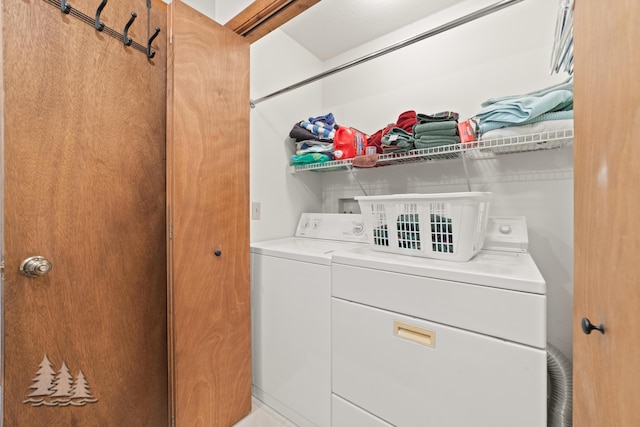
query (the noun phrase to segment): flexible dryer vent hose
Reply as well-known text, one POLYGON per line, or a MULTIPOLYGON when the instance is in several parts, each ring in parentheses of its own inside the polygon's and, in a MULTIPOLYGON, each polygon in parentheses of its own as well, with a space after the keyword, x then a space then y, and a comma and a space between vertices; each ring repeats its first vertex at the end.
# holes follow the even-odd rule
POLYGON ((572 426, 572 367, 571 363, 559 350, 549 343, 547 344, 547 362, 548 374, 550 385, 550 392, 547 411, 548 419, 547 423, 548 427, 568 427, 572 426))

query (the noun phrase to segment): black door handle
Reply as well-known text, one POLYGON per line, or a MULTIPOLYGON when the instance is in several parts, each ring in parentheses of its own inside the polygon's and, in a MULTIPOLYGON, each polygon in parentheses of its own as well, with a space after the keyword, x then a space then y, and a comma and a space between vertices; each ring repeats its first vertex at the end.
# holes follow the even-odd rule
POLYGON ((603 324, 596 326, 591 323, 588 318, 583 318, 581 322, 582 331, 586 334, 590 334, 594 329, 600 331, 601 335, 605 333, 604 326, 603 324))

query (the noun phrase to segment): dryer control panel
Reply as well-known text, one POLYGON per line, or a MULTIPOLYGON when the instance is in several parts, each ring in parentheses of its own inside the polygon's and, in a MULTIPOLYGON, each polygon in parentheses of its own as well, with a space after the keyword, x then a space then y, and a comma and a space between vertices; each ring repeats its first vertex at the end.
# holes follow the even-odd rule
POLYGON ((497 216, 488 218, 483 249, 490 250, 527 253, 528 249, 528 237, 527 226, 525 217, 515 217, 497 216))

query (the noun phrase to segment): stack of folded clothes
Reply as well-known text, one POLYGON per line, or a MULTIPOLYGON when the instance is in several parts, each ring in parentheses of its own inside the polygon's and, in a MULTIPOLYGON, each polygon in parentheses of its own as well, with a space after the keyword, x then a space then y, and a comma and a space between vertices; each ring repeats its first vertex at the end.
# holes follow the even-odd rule
POLYGON ((367 146, 377 146, 377 153, 384 153, 405 152, 415 149, 428 148, 458 143, 460 142, 457 125, 459 114, 451 111, 444 111, 428 115, 409 110, 400 114, 396 123, 392 123, 372 134, 367 141, 367 146))
POLYGON ((406 152, 414 149, 414 139, 412 133, 406 131, 398 127, 393 127, 381 138, 381 145, 383 153, 388 154, 386 153, 406 152))
POLYGON ((565 82, 533 92, 522 95, 517 95, 488 100, 482 103, 483 109, 476 114, 479 121, 479 133, 483 135, 492 130, 509 127, 529 125, 535 123, 546 121, 573 119, 573 81, 572 77, 565 82))
POLYGON ((413 141, 412 128, 418 122, 416 110, 409 110, 400 114, 396 122, 389 124, 385 127, 377 131, 367 138, 367 146, 377 146, 377 153, 384 153, 408 151, 414 148, 413 141), (389 135, 392 131, 393 133, 389 135))
POLYGON ((416 149, 429 148, 460 143, 460 139, 458 132, 457 122, 459 115, 454 112, 446 111, 437 113, 431 115, 419 114, 416 116, 418 121, 413 127, 414 144, 416 149))
POLYGON ((333 141, 336 126, 335 119, 332 112, 322 116, 314 117, 296 123, 291 130, 289 136, 295 140, 296 148, 295 153, 290 160, 290 165, 297 166, 315 163, 323 163, 334 159, 333 150, 333 141))

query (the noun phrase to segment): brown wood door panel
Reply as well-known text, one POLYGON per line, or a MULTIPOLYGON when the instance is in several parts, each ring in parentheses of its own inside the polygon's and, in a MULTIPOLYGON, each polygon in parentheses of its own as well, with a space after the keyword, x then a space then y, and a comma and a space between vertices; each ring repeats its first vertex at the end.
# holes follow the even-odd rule
POLYGON ((637 225, 640 202, 637 191, 640 180, 640 145, 636 134, 640 123, 640 86, 637 81, 640 74, 640 27, 636 24, 640 18, 640 3, 634 0, 615 2, 577 1, 575 8, 575 234, 574 337, 574 423, 575 427, 640 426, 640 381, 635 369, 640 364, 640 345, 635 340, 633 329, 640 321, 640 287, 637 282, 640 275, 640 229, 637 225), (595 324, 604 324, 605 335, 595 331, 586 336, 582 331, 579 323, 585 317, 595 324))
MULTIPOLYGON (((150 62, 146 56, 41 0, 3 0, 2 5, 3 20, 4 152, 4 254, 5 258, 3 376, 4 426, 43 426, 47 425, 156 426, 168 425, 166 322, 166 217, 165 213, 166 41, 160 37, 154 42, 155 58, 150 62), (55 400, 53 396, 28 396, 53 377, 65 383, 78 380, 80 370, 94 401, 79 407, 73 405, 82 399, 67 399, 67 406, 47 406, 55 400), (54 267, 43 277, 27 278, 17 271, 23 259, 35 255, 46 256, 54 267), (40 370, 45 355, 52 366, 40 370), (67 367, 71 378, 57 373, 67 367)), ((140 15, 129 31, 135 41, 146 43, 146 1, 137 0, 130 2, 109 2, 103 12, 102 21, 121 32, 133 9, 140 15)), ((166 31, 166 5, 153 1, 151 22, 166 31)), ((92 17, 99 2, 77 1, 70 4, 92 17)), ((59 391, 67 386, 53 385, 59 391)))
POLYGON ((170 323, 172 354, 172 389, 176 426, 198 425, 229 427, 251 410, 249 222, 249 44, 238 35, 178 1, 170 6, 173 40, 169 53, 168 142, 170 184, 169 189, 169 214, 173 232, 169 247, 171 268, 169 297, 171 302, 170 323))

